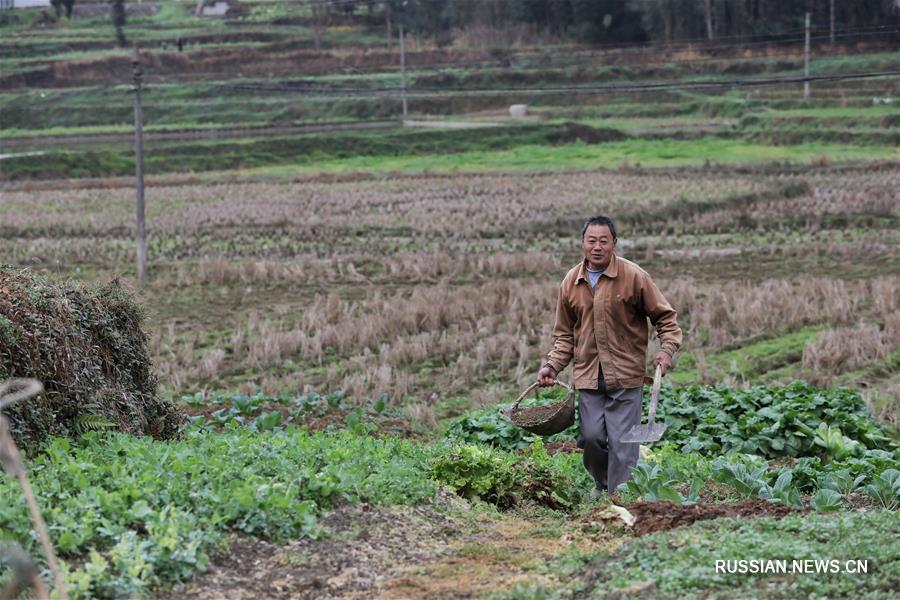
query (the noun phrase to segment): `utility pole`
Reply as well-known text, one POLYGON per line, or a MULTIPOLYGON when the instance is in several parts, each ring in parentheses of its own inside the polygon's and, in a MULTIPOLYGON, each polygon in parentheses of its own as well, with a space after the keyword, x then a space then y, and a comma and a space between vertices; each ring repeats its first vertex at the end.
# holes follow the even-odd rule
POLYGON ((399 38, 400 52, 401 74, 402 98, 402 111, 403 119, 405 120, 408 112, 407 91, 405 67, 405 48, 403 23, 399 24, 399 38))
POLYGON ((321 19, 320 6, 312 0, 310 1, 313 23, 314 45, 315 50, 320 50, 321 46, 321 19))
POLYGON ((811 16, 810 12, 806 12, 805 21, 805 39, 804 62, 804 87, 803 96, 804 100, 808 99, 810 94, 810 86, 809 82, 810 68, 810 34, 811 16))
POLYGON ((141 90, 142 73, 137 45, 135 44, 132 57, 135 128, 135 166, 136 188, 136 230, 137 252, 137 273, 140 284, 144 284, 146 280, 146 250, 145 217, 144 183, 143 176, 142 119, 140 92, 141 90))

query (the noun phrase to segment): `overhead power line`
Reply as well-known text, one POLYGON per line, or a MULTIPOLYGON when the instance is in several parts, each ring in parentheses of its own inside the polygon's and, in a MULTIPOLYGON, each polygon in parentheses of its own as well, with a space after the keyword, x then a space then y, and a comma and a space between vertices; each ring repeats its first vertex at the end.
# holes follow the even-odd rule
MULTIPOLYGON (((558 86, 495 88, 435 88, 409 87, 406 92, 411 96, 482 96, 519 94, 524 95, 541 95, 548 94, 601 95, 619 93, 649 92, 663 90, 700 89, 707 88, 761 86, 798 84, 807 81, 836 81, 900 76, 900 70, 871 72, 819 75, 807 77, 800 76, 714 80, 695 80, 656 82, 642 82, 577 86, 558 86)), ((326 97, 359 96, 392 96, 401 92, 401 87, 361 88, 319 88, 301 85, 287 86, 270 86, 254 84, 230 84, 221 87, 235 90, 259 92, 294 93, 326 97)))

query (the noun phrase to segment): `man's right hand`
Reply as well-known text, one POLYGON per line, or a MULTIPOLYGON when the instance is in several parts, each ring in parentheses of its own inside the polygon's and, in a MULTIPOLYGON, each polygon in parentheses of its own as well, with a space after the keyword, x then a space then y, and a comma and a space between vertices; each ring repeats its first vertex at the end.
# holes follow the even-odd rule
POLYGON ((541 368, 538 373, 538 383, 540 387, 548 387, 554 385, 556 382, 557 373, 553 368, 548 365, 541 368))

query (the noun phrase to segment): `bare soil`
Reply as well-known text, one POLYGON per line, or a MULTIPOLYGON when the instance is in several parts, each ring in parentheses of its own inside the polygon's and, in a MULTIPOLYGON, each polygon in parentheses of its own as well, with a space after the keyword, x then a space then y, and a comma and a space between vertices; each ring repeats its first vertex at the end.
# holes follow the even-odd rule
POLYGON ((559 453, 582 453, 583 449, 578 447, 577 443, 573 440, 564 440, 566 441, 552 442, 546 442, 544 446, 547 452, 551 455, 559 453))
MULTIPOLYGON (((802 509, 797 509, 781 504, 776 504, 760 499, 754 499, 728 504, 700 504, 680 506, 669 501, 637 502, 624 505, 635 518, 633 533, 638 537, 652 533, 689 525, 697 521, 728 517, 754 518, 759 517, 774 517, 779 518, 792 514, 801 514, 809 511, 802 509)), ((599 507, 595 512, 602 510, 606 507, 599 507)))
POLYGON ((524 512, 491 513, 475 510, 455 495, 441 491, 433 506, 383 508, 366 505, 341 506, 323 518, 321 538, 292 540, 281 544, 240 536, 233 537, 228 548, 213 558, 207 571, 155 598, 167 600, 183 599, 204 600, 374 598, 470 598, 510 588, 518 584, 557 587, 566 583, 551 573, 542 573, 538 566, 568 551, 588 552, 603 547, 614 552, 623 538, 620 532, 585 533, 578 527, 557 528, 538 516, 524 512))
POLYGON ((283 545, 236 535, 227 551, 213 558, 207 571, 159 598, 168 599, 237 600, 255 598, 284 599, 319 599, 364 597, 380 587, 399 569, 407 565, 424 563, 446 551, 448 539, 454 536, 458 528, 453 519, 425 507, 396 507, 390 509, 360 505, 343 507, 330 513, 322 522, 324 537, 318 540, 307 538, 289 541, 283 545))
POLYGON ((505 412, 507 416, 515 425, 543 435, 547 435, 559 432, 569 426, 572 421, 572 400, 568 399, 550 404, 535 406, 515 408, 505 412), (568 424, 566 418, 568 414, 568 424))
MULTIPOLYGON (((271 47, 206 48, 187 52, 145 50, 141 52, 141 59, 147 73, 170 80, 195 80, 199 78, 239 77, 261 73, 288 77, 296 75, 298 62, 303 64, 304 76, 358 69, 372 70, 396 68, 396 52, 368 50, 348 53, 319 51, 309 48, 285 51, 276 44, 271 47)), ((130 56, 122 55, 60 61, 23 72, 0 77, 0 89, 12 89, 37 86, 64 87, 105 83, 127 79, 131 69, 130 56)), ((477 50, 457 51, 437 49, 406 53, 407 64, 412 68, 420 64, 469 62, 474 60, 491 61, 490 53, 477 50)))
POLYGON ((626 139, 627 135, 616 129, 602 128, 597 128, 575 122, 567 122, 563 124, 563 131, 559 132, 556 136, 555 142, 562 144, 578 141, 588 144, 598 144, 619 141, 626 139))

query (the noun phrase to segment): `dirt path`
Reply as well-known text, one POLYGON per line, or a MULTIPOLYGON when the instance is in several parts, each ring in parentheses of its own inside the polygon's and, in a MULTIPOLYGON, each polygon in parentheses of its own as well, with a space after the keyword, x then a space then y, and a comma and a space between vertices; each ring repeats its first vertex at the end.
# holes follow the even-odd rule
POLYGON ((386 509, 360 505, 344 507, 329 514, 322 523, 325 536, 317 540, 305 538, 277 544, 257 539, 237 536, 232 539, 228 551, 214 558, 208 570, 194 580, 175 588, 166 598, 202 599, 315 598, 346 598, 379 588, 400 565, 422 563, 445 551, 447 538, 453 535, 455 528, 453 520, 433 510, 420 507, 407 507, 386 509))
POLYGON ((569 524, 546 511, 497 513, 472 507, 451 495, 442 496, 435 507, 402 507, 344 506, 323 518, 323 535, 319 540, 303 539, 277 544, 245 537, 233 537, 228 552, 213 558, 207 571, 159 598, 205 600, 371 598, 466 598, 523 585, 542 585, 552 589, 563 584, 552 571, 537 568, 570 552, 589 552, 604 546, 614 551, 623 538, 618 534, 585 530, 573 522, 569 524))
POLYGON ((235 535, 227 551, 213 558, 209 570, 159 598, 204 600, 311 599, 365 599, 472 598, 521 587, 554 590, 571 583, 573 576, 591 581, 591 567, 581 567, 581 575, 563 574, 560 566, 568 556, 575 560, 593 553, 593 564, 602 563, 633 535, 638 536, 688 525, 696 521, 724 517, 782 517, 802 511, 758 499, 735 503, 677 506, 667 501, 630 503, 627 508, 636 520, 632 529, 624 526, 616 512, 601 504, 579 518, 537 507, 523 507, 501 514, 483 506, 475 507, 454 495, 442 492, 430 506, 383 507, 348 504, 324 516, 320 539, 299 539, 280 544, 235 535))
POLYGON ((239 536, 232 538, 229 549, 213 559, 207 571, 159 598, 204 600, 311 599, 365 599, 472 598, 522 588, 560 589, 579 577, 589 585, 594 567, 580 567, 579 574, 563 572, 566 559, 578 570, 578 558, 593 554, 592 564, 603 564, 627 539, 687 525, 696 521, 724 517, 782 517, 802 511, 758 499, 729 504, 678 506, 666 501, 630 503, 626 508, 635 519, 633 528, 625 527, 617 512, 601 504, 579 518, 533 506, 500 513, 484 506, 476 507, 452 494, 441 492, 431 505, 384 508, 366 505, 344 505, 322 518, 322 537, 299 539, 280 544, 239 536))

